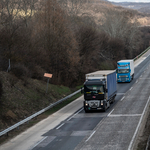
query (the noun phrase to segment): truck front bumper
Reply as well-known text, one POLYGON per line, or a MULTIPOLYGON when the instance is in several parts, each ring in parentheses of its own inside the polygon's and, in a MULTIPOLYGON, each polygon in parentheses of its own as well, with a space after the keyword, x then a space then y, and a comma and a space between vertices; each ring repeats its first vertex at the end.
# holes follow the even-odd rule
POLYGON ((129 78, 121 77, 123 78, 119 78, 118 77, 117 82, 130 82, 130 79, 129 78))
POLYGON ((104 100, 100 101, 100 100, 95 100, 93 101, 92 99, 91 101, 84 101, 84 108, 85 110, 102 110, 105 109, 104 105, 105 106, 105 101, 104 100), (103 101, 103 102, 102 101, 103 101))

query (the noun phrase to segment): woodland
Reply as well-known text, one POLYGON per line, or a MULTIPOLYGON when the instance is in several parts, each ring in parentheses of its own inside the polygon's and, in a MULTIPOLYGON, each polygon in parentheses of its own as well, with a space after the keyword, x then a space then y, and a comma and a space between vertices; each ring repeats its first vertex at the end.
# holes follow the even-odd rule
POLYGON ((34 0, 1 0, 0 9, 0 71, 6 71, 11 73, 20 78, 34 78, 40 80, 44 80, 42 75, 46 72, 53 74, 52 83, 54 84, 63 85, 71 87, 83 83, 85 74, 96 70, 115 69, 117 61, 123 59, 131 59, 139 54, 149 46, 149 28, 139 28, 139 22, 137 21, 135 12, 127 9, 117 9, 109 3, 102 1, 90 3, 86 0, 63 0, 59 1, 53 0, 46 1, 34 0))

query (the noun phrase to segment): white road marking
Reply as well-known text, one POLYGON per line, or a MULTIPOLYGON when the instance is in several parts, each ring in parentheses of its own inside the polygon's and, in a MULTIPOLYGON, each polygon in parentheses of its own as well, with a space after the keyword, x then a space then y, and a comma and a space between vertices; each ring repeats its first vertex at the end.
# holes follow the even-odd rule
POLYGON ((33 149, 38 145, 48 137, 47 135, 46 137, 45 137, 39 141, 36 145, 33 145, 35 146, 30 149, 31 150, 33 149))
POLYGON ((150 100, 150 95, 146 104, 142 114, 140 118, 140 120, 135 131, 131 141, 129 145, 128 150, 131 150, 131 148, 135 139, 135 138, 140 126, 145 112, 148 104, 150 100))
POLYGON ((114 109, 107 115, 108 116, 112 115, 111 114, 114 110, 114 109))
POLYGON ((138 83, 138 80, 136 80, 136 83, 138 83))
POLYGON ((58 129, 64 125, 64 123, 61 124, 61 125, 56 128, 57 129, 58 129))
POLYGON ((90 136, 85 142, 86 142, 94 135, 96 131, 93 131, 93 132, 90 136))
POLYGON ((132 117, 141 116, 143 114, 111 114, 113 115, 109 115, 109 117, 118 117, 127 116, 125 117, 131 116, 132 117))
POLYGON ((117 93, 117 95, 124 95, 126 93, 117 93))
POLYGON ((69 121, 70 120, 80 112, 84 109, 82 107, 80 110, 71 117, 70 118, 69 117, 67 121, 69 121))
POLYGON ((140 79, 142 76, 141 74, 140 79))
POLYGON ((131 91, 133 87, 131 87, 130 90, 131 91))
POLYGON ((123 101, 123 100, 125 97, 126 96, 122 97, 123 98, 119 101, 123 101))

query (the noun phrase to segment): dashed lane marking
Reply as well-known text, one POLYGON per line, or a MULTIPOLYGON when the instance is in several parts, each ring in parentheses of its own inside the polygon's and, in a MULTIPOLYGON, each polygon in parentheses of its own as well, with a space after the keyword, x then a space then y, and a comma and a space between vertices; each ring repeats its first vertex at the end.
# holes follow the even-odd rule
POLYGON ((61 125, 56 128, 57 129, 61 128, 64 124, 63 122, 61 125))
POLYGON ((131 91, 133 87, 131 87, 130 90, 131 91))
POLYGON ((119 101, 123 101, 123 100, 125 97, 126 96, 122 97, 123 98, 119 101))
POLYGON ((83 109, 82 107, 80 110, 71 117, 67 119, 69 120, 66 121, 69 121, 75 116, 78 114, 79 114, 79 111, 80 113, 83 109))
POLYGON ((114 108, 107 116, 109 117, 114 110, 114 108))

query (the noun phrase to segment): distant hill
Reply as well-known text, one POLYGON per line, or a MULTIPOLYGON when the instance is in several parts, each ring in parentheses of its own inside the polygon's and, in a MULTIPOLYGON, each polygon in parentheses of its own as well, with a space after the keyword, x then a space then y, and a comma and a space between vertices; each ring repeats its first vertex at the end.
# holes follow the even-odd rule
POLYGON ((138 10, 138 11, 146 14, 150 14, 150 3, 141 3, 127 2, 121 2, 117 3, 115 2, 111 2, 113 5, 120 6, 127 8, 138 10))

